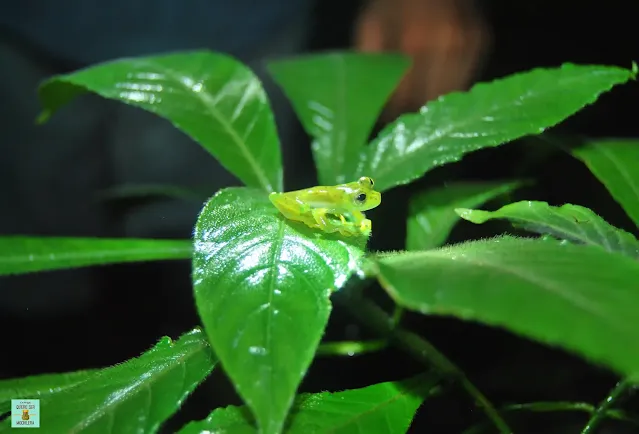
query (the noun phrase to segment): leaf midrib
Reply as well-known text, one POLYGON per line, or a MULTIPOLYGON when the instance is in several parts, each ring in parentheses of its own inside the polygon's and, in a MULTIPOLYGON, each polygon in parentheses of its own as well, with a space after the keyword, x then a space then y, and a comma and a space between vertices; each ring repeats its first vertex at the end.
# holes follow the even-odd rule
MULTIPOLYGON (((173 362, 170 368, 161 370, 155 375, 151 375, 144 379, 133 389, 129 393, 125 394, 123 399, 117 399, 113 400, 107 405, 103 407, 97 407, 95 411, 89 414, 75 425, 71 429, 70 433, 80 432, 95 423, 101 420, 109 414, 113 414, 114 410, 131 399, 131 397, 150 387, 149 383, 157 383, 163 377, 174 371, 178 366, 182 366, 185 370, 185 359, 189 359, 207 346, 202 340, 198 340, 192 348, 184 350, 179 357, 173 357, 169 360, 173 362)), ((183 375, 183 383, 180 390, 184 390, 186 375, 183 375)), ((138 374, 136 377, 142 376, 138 374)), ((82 387, 82 384, 77 385, 82 387)))
POLYGON ((371 406, 371 402, 356 402, 349 400, 347 404, 363 404, 367 407, 366 410, 360 412, 350 418, 345 420, 341 423, 335 425, 325 432, 329 433, 333 433, 366 416, 373 413, 379 409, 392 404, 397 401, 416 391, 420 390, 420 385, 415 385, 417 386, 410 387, 405 390, 400 390, 396 387, 393 387, 394 390, 389 392, 393 395, 387 397, 386 399, 371 406))
MULTIPOLYGON (((636 202, 639 203, 639 187, 637 187, 628 173, 622 165, 618 161, 614 155, 610 153, 609 149, 604 146, 596 146, 599 150, 605 157, 609 159, 620 175, 626 182, 630 188, 635 197, 636 202)), ((624 204, 624 210, 630 215, 633 220, 635 224, 639 225, 639 216, 633 208, 632 212, 627 209, 627 205, 624 204)))
POLYGON ((117 262, 146 262, 159 259, 189 259, 194 251, 190 243, 188 247, 175 247, 127 249, 115 250, 111 249, 97 250, 90 252, 82 251, 77 253, 70 250, 26 255, 6 256, 0 255, 0 276, 19 274, 32 270, 50 271, 59 269, 62 267, 81 268, 89 266, 107 265, 117 259, 117 262), (18 270, 10 269, 16 265, 20 266, 18 270), (63 264, 70 262, 73 264, 67 266, 63 264), (49 255, 54 255, 53 260, 49 255), (127 252, 124 256, 123 252, 127 252))
MULTIPOLYGON (((468 254, 457 254, 457 259, 454 261, 446 256, 440 255, 438 250, 420 252, 420 255, 440 259, 444 259, 448 262, 464 262, 478 268, 490 268, 504 274, 510 275, 539 287, 549 293, 567 300, 572 305, 578 307, 587 314, 594 316, 600 319, 605 323, 613 325, 620 332, 627 336, 628 332, 624 325, 612 320, 609 316, 601 312, 585 298, 577 301, 572 297, 576 294, 568 293, 568 294, 555 284, 545 279, 539 279, 514 267, 510 267, 485 261, 480 262, 470 258, 468 254)), ((402 293, 394 285, 390 284, 389 286, 394 294, 395 298, 400 300, 405 297, 398 296, 402 293)), ((477 315, 477 310, 473 308, 472 310, 477 318, 481 318, 483 315, 477 315)), ((402 259, 395 258, 391 262, 400 261, 402 259)), ((417 308, 423 303, 416 303, 417 308)), ((386 283, 390 283, 386 278, 386 283)))
MULTIPOLYGON (((269 307, 267 311, 265 329, 265 341, 264 348, 270 351, 272 347, 272 325, 274 308, 272 304, 274 296, 275 285, 278 280, 276 276, 278 276, 278 266, 281 262, 280 258, 284 239, 284 232, 286 225, 284 221, 280 220, 277 235, 271 249, 271 257, 269 261, 271 270, 270 274, 271 278, 267 288, 267 302, 269 307)), ((274 424, 273 421, 273 403, 279 401, 273 392, 272 387, 270 391, 270 398, 267 402, 266 411, 269 420, 263 421, 258 420, 261 426, 262 422, 266 425, 261 428, 270 430, 274 424)), ((269 386, 276 384, 274 373, 275 369, 269 369, 269 386)), ((253 410, 258 414, 263 413, 259 409, 254 407, 253 410)), ((279 427, 284 421, 279 421, 279 427)))
MULTIPOLYGON (((204 106, 207 110, 222 126, 224 130, 228 133, 232 140, 237 146, 257 177, 261 185, 266 191, 270 192, 275 191, 259 164, 254 158, 247 145, 236 132, 229 119, 222 115, 217 109, 213 100, 207 92, 194 92, 178 77, 187 77, 195 82, 196 80, 194 77, 179 73, 163 65, 157 65, 166 72, 164 73, 185 89, 190 94, 194 95, 204 106)), ((154 65, 149 62, 142 62, 150 66, 154 65)))
POLYGON ((541 204, 548 209, 549 216, 562 219, 566 226, 561 226, 557 223, 550 222, 535 208, 531 208, 531 212, 537 215, 537 219, 520 214, 523 212, 516 209, 512 211, 480 211, 486 215, 480 218, 480 223, 495 219, 501 219, 521 224, 530 232, 544 234, 543 230, 532 227, 547 228, 558 233, 563 233, 565 238, 580 241, 587 245, 596 246, 610 252, 620 253, 634 258, 635 254, 630 256, 625 247, 633 248, 627 244, 631 241, 623 236, 627 235, 632 236, 623 230, 610 225, 595 213, 590 214, 584 209, 575 205, 569 207, 565 205, 556 209, 544 202, 533 202, 537 204, 541 204), (572 212, 579 213, 590 219, 596 219, 590 226, 596 233, 599 239, 574 222, 567 216, 561 213, 562 209, 572 212), (611 240, 607 237, 611 231, 617 240, 611 240), (618 248, 611 245, 611 241, 616 241, 618 248))

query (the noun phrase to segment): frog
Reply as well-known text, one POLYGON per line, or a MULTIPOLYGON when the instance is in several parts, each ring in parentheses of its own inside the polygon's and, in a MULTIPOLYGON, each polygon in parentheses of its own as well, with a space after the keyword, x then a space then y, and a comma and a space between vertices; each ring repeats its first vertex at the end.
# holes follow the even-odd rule
POLYGON ((346 237, 361 235, 369 236, 372 230, 372 224, 363 212, 378 207, 381 202, 381 193, 374 190, 374 180, 367 176, 362 176, 357 181, 333 186, 317 186, 300 190, 279 193, 275 192, 270 193, 269 199, 286 219, 301 222, 314 229, 318 229, 326 233, 333 233, 337 232, 346 237))

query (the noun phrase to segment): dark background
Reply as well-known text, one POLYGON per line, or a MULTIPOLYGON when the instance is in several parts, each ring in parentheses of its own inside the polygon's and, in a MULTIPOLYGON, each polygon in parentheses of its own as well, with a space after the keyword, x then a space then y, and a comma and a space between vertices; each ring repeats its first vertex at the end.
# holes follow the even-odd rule
MULTIPOLYGON (((99 303, 89 310, 60 317, 52 316, 0 317, 0 330, 22 330, 32 341, 6 343, 0 363, 0 376, 5 378, 106 366, 119 363, 148 349, 161 335, 177 336, 199 324, 190 289, 190 264, 185 261, 110 266, 95 268, 100 277, 99 303)), ((556 66, 564 62, 607 64, 629 67, 632 60, 639 61, 639 44, 637 34, 638 3, 634 1, 537 1, 532 2, 484 1, 482 10, 493 32, 494 45, 479 79, 483 81, 540 66, 556 66)), ((505 331, 450 319, 408 315, 405 324, 432 342, 463 369, 488 397, 498 404, 544 400, 571 400, 598 403, 616 382, 616 376, 568 354, 519 338, 505 331)), ((562 152, 542 147, 538 142, 521 143, 479 152, 455 165, 434 170, 418 182, 385 193, 385 206, 371 213, 378 229, 370 247, 375 250, 402 249, 407 200, 413 192, 453 179, 492 180, 523 177, 536 179, 536 184, 517 193, 512 200, 533 199, 558 204, 569 202, 591 207, 611 223, 637 234, 629 219, 582 164, 562 152)), ((303 384, 302 391, 340 390, 408 377, 424 368, 398 350, 390 349, 374 355, 316 360, 303 384)), ((639 87, 633 82, 602 96, 599 101, 554 129, 550 133, 597 137, 606 136, 639 137, 635 106, 639 98, 639 87)), ((413 425, 413 432, 458 433, 484 416, 458 386, 423 405, 413 425)), ((358 5, 326 0, 318 6, 311 50, 347 48, 358 5)), ((241 403, 218 368, 166 427, 167 433, 178 428, 187 420, 205 417, 213 406, 241 403)), ((522 433, 578 432, 586 417, 581 414, 537 414, 521 414, 512 425, 522 433)), ((344 337, 347 330, 364 338, 371 335, 337 306, 325 337, 333 341, 344 337)), ((511 230, 508 226, 497 224, 477 226, 461 223, 453 234, 452 242, 511 230)), ((310 149, 300 157, 300 167, 313 171, 310 149)), ((605 432, 639 432, 609 423, 605 432)), ((374 296, 383 300, 381 291, 374 296)))

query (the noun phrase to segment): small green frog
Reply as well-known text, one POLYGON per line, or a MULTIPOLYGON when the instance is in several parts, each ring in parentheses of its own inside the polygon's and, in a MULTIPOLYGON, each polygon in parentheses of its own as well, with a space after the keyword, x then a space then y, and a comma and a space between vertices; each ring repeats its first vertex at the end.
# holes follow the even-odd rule
POLYGON ((278 210, 288 219, 305 223, 309 227, 321 230, 328 233, 338 232, 345 236, 353 236, 361 234, 368 236, 372 228, 371 221, 365 218, 363 212, 377 207, 381 202, 381 194, 373 189, 374 181, 369 177, 361 177, 358 181, 334 186, 318 186, 306 189, 281 193, 270 193, 269 198, 278 210))

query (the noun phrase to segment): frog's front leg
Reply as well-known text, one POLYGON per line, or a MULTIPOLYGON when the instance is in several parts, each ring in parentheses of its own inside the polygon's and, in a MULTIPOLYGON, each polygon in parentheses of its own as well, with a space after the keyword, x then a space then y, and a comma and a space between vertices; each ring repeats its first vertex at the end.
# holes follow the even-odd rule
POLYGON ((359 228, 355 226, 351 223, 347 222, 346 224, 338 227, 337 229, 340 233, 342 235, 347 237, 361 235, 361 232, 359 228))
POLYGON ((368 219, 364 219, 357 225, 351 222, 347 222, 346 224, 342 225, 337 228, 342 235, 347 236, 355 236, 360 235, 369 236, 371 232, 371 221, 368 219))
POLYGON ((367 219, 363 213, 355 210, 351 212, 352 225, 359 229, 363 233, 366 235, 369 235, 372 229, 372 224, 371 220, 367 219))
POLYGON ((336 217, 335 218, 336 224, 338 225, 336 229, 344 236, 358 236, 363 234, 367 236, 370 234, 371 226, 370 220, 367 220, 361 212, 349 212, 345 214, 330 214, 336 217), (337 218, 339 218, 339 222, 336 222, 337 218))
POLYGON ((372 228, 372 224, 371 220, 367 219, 363 219, 360 223, 359 228, 360 231, 367 236, 371 233, 372 228))
POLYGON ((311 210, 311 214, 316 224, 316 227, 327 233, 339 232, 342 236, 355 236, 363 234, 367 236, 371 233, 371 221, 365 218, 364 214, 358 211, 355 211, 347 214, 347 217, 342 214, 336 214, 325 208, 316 208, 311 210))
MULTIPOLYGON (((339 224, 335 224, 334 220, 329 217, 329 214, 334 215, 334 214, 329 213, 329 210, 325 208, 315 208, 311 210, 311 214, 316 223, 318 228, 325 232, 330 233, 337 231, 342 226, 339 224)), ((340 214, 340 220, 345 219, 340 214)))

